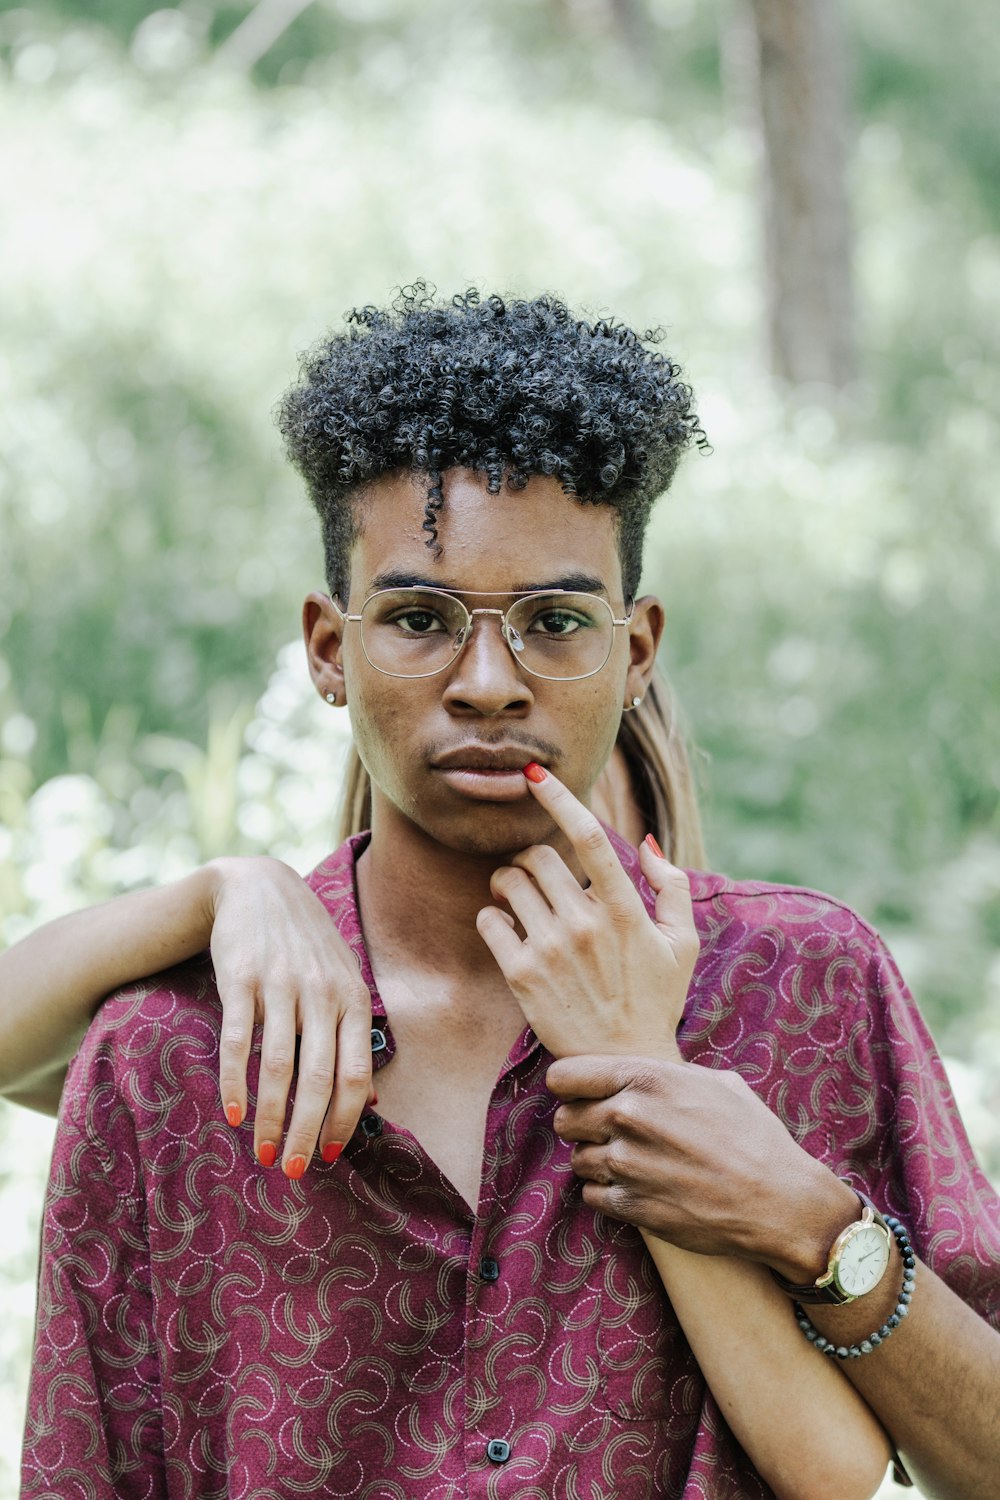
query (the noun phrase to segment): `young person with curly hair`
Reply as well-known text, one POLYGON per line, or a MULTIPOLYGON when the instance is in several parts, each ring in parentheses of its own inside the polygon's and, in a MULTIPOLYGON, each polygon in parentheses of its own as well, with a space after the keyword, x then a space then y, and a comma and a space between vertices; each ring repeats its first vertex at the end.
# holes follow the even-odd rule
POLYGON ((294 1088, 329 1100, 315 1159, 263 1137, 259 1123, 291 1072, 292 1034, 251 1048, 252 990, 220 1028, 211 963, 199 957, 106 1000, 73 1063, 65 1087, 46 1209, 37 1335, 25 1446, 23 1496, 276 1496, 302 1492, 373 1497, 849 1497, 874 1493, 892 1445, 939 1495, 987 1496, 998 1468, 1000 1205, 974 1164, 935 1052, 888 953, 856 916, 819 894, 678 871, 646 840, 637 851, 596 820, 588 802, 627 713, 647 694, 664 620, 659 600, 637 594, 648 512, 700 428, 678 367, 621 324, 574 319, 559 300, 464 296, 438 306, 419 283, 388 310, 363 308, 307 358, 278 420, 322 520, 329 593, 310 593, 302 615, 313 683, 330 706, 349 706, 357 750, 371 780, 371 829, 351 837, 308 878, 352 956, 313 981, 329 998, 325 1040, 300 1057, 294 1088), (256 1124, 235 1091, 246 1055, 256 1124), (219 1055, 233 1092, 217 1097, 219 1055))

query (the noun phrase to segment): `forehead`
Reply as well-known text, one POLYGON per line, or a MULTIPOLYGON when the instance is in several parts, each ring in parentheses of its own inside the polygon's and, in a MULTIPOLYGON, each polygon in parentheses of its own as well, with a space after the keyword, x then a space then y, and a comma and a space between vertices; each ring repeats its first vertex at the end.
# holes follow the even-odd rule
POLYGON ((621 594, 621 572, 616 541, 616 514, 611 507, 585 503, 565 494, 552 476, 532 476, 523 490, 511 492, 504 486, 498 495, 488 494, 485 474, 454 468, 443 475, 444 506, 435 514, 440 554, 426 545, 430 534, 423 527, 429 482, 426 475, 406 473, 382 478, 370 486, 360 500, 357 518, 359 533, 351 554, 352 590, 388 586, 388 582, 418 581, 456 590, 506 592, 548 586, 592 589, 612 597, 621 594))

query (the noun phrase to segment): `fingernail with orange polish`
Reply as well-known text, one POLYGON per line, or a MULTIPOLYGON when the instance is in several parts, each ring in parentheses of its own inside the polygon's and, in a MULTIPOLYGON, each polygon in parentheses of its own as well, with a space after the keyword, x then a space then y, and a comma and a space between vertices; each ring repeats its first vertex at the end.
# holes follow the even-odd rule
POLYGON ((277 1149, 274 1143, 265 1140, 260 1146, 257 1153, 258 1159, 263 1166, 268 1168, 272 1167, 275 1163, 277 1155, 277 1149))
POLYGON ((298 1180, 304 1175, 306 1168, 306 1161, 304 1156, 296 1155, 289 1159, 284 1164, 284 1171, 287 1177, 294 1180, 298 1180))
POLYGON ((652 833, 650 833, 645 836, 644 842, 648 844, 654 854, 661 859, 665 859, 666 857, 652 833))
POLYGON ((228 1123, 231 1127, 236 1128, 242 1123, 242 1112, 239 1105, 235 1103, 230 1103, 226 1108, 225 1112, 228 1123))
POLYGON ((343 1149, 343 1143, 337 1142, 329 1142, 324 1144, 321 1150, 322 1159, 329 1164, 333 1164, 337 1161, 341 1154, 343 1149))
POLYGON ((524 767, 523 774, 531 781, 536 784, 542 782, 546 777, 547 773, 541 766, 536 763, 530 763, 524 767))

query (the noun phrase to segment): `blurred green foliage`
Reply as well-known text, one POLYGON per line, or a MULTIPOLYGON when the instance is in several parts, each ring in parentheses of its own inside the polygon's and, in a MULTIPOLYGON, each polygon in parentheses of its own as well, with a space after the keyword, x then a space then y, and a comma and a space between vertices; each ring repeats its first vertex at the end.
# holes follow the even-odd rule
MULTIPOLYGON (((973 5, 913 27, 901 7, 848 8, 858 116, 853 164, 863 379, 850 397, 772 391, 761 367, 756 152, 739 83, 740 7, 655 0, 623 31, 607 4, 473 6, 456 31, 452 6, 354 0, 308 6, 249 75, 217 63, 216 49, 249 9, 192 2, 173 10, 52 0, 37 11, 0 10, 0 127, 7 142, 0 378, 0 786, 8 829, 17 827, 35 790, 66 771, 147 812, 111 830, 123 848, 144 847, 143 880, 171 868, 155 808, 192 795, 178 757, 169 766, 155 746, 187 744, 188 767, 244 723, 304 590, 320 581, 315 524, 280 454, 268 411, 294 371, 294 353, 358 304, 425 273, 446 293, 464 286, 563 293, 572 303, 644 326, 662 322, 697 388, 715 456, 690 460, 651 530, 646 581, 669 600, 667 658, 706 756, 709 835, 714 862, 734 872, 825 886, 862 907, 896 942, 934 1024, 967 1049, 1000 985, 995 958, 1000 919, 1000 634, 994 587, 1000 531, 993 476, 1000 447, 1000 192, 994 173, 1000 122, 979 106, 1000 46, 973 5)), ((189 859, 240 846, 234 815, 210 817, 190 811, 189 859)), ((6 875, 7 936, 38 916, 36 900, 6 875)), ((129 883, 90 882, 81 866, 81 897, 129 883)))
MULTIPOLYGON (((859 907, 885 930, 946 1049, 975 1063, 962 1091, 995 1171, 1000 1088, 1000 612, 998 606, 1000 396, 1000 117, 993 107, 1000 38, 988 7, 961 0, 940 11, 846 3, 854 85, 852 173, 862 379, 850 396, 772 390, 763 369, 758 160, 747 107, 743 0, 656 0, 614 9, 607 0, 484 0, 460 10, 442 0, 314 0, 250 70, 225 63, 226 41, 251 7, 194 0, 163 10, 136 0, 42 0, 34 8, 0 7, 0 123, 5 165, 0 242, 0 934, 9 942, 46 916, 148 881, 172 878, 213 853, 271 850, 305 870, 330 846, 345 720, 311 697, 299 649, 288 648, 303 592, 321 582, 317 527, 282 457, 268 416, 303 347, 359 305, 423 274, 440 289, 554 290, 587 311, 669 328, 668 343, 694 381, 715 454, 689 459, 650 531, 645 581, 669 606, 665 657, 702 750, 711 858, 728 872, 825 887, 859 907)), ((0 1189, 22 1234, 0 1292, 16 1409, 30 1324, 24 1294, 35 1246, 20 1206, 39 1190, 3 1166, 0 1189)), ((0 1112, 6 1162, 23 1160, 9 1113, 0 1112)))

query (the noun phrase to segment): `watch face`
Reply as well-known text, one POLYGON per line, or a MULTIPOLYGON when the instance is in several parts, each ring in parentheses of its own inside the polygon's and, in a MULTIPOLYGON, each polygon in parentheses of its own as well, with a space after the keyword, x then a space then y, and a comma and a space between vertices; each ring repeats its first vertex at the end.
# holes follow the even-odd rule
POLYGON ((853 1297, 858 1297, 873 1289, 881 1279, 889 1263, 890 1247, 885 1233, 874 1224, 860 1227, 842 1248, 836 1272, 836 1279, 843 1291, 853 1297))

